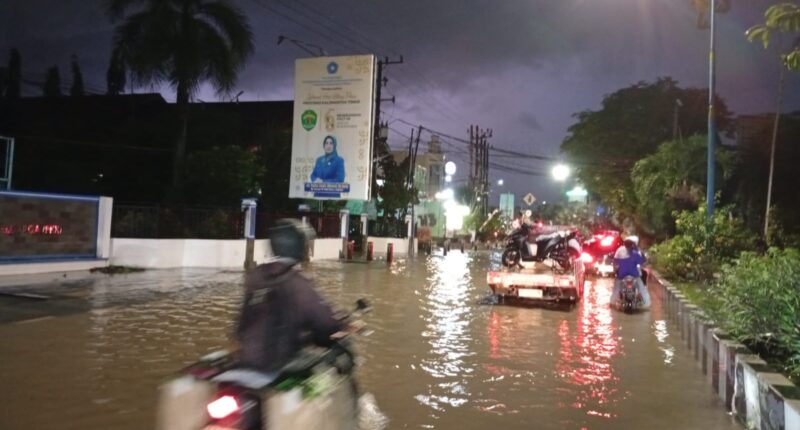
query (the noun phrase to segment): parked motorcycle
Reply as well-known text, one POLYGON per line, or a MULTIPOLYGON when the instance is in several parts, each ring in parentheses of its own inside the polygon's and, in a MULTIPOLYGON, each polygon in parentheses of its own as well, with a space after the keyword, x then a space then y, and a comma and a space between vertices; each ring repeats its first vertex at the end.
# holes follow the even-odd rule
POLYGON ((506 247, 501 257, 502 264, 507 267, 522 267, 522 262, 543 262, 549 259, 556 262, 562 270, 571 270, 574 259, 581 258, 581 246, 575 230, 561 230, 546 234, 537 234, 529 224, 523 223, 508 236, 506 247))
MULTIPOLYGON (((278 372, 270 373, 238 366, 235 353, 220 351, 208 355, 180 371, 178 377, 161 386, 156 426, 157 430, 274 430, 323 428, 340 430, 355 430, 358 425, 359 408, 357 389, 353 373, 356 363, 348 336, 337 340, 330 348, 308 347, 278 372)), ((370 308, 365 301, 359 300, 356 311, 349 318, 368 312, 370 308)))

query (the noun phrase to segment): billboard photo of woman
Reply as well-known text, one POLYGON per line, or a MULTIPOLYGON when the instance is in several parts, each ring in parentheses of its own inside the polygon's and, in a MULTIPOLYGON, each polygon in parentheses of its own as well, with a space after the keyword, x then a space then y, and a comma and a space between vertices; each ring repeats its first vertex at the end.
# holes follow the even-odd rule
POLYGON ((323 146, 324 154, 317 158, 314 168, 310 176, 311 182, 338 183, 344 182, 345 172, 344 159, 337 154, 337 142, 335 136, 329 135, 323 139, 323 146))

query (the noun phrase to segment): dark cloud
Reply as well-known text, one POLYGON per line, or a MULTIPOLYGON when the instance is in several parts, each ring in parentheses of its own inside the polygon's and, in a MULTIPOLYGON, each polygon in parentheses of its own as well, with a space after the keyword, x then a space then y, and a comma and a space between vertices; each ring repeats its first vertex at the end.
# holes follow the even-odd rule
MULTIPOLYGON (((661 76, 671 76, 685 86, 705 88, 707 80, 708 31, 695 28, 697 15, 690 0, 403 0, 238 0, 255 33, 256 53, 240 77, 236 92, 243 90, 242 100, 271 100, 292 98, 294 58, 309 55, 289 41, 276 45, 279 34, 322 47, 331 55, 373 52, 396 60, 402 53, 405 63, 386 68, 389 82, 383 94, 397 96, 397 104, 383 103, 384 117, 405 134, 411 128, 400 119, 465 138, 470 123, 494 129, 493 145, 547 156, 558 156, 558 148, 576 111, 599 108, 603 96, 639 81, 652 81, 661 76)), ((113 26, 103 12, 101 0, 8 0, 0 3, 0 64, 5 63, 9 47, 21 48, 25 69, 41 75, 53 63, 61 66, 63 80, 67 80, 69 55, 78 54, 86 81, 103 89, 113 26)), ((731 12, 718 18, 718 92, 736 113, 769 111, 773 108, 777 77, 776 61, 758 45, 748 43, 742 34, 750 26, 763 20, 763 9, 773 2, 736 2, 731 12)), ((508 188, 545 195, 556 188, 540 177, 535 183, 545 190, 532 189, 531 176, 513 175, 505 178, 508 188)), ((794 73, 788 78, 786 109, 800 108, 800 78, 794 73)), ((541 163, 511 160, 534 170, 547 170, 541 163)), ((217 97, 211 89, 205 87, 197 97, 207 101, 217 97)), ((168 87, 164 92, 168 99, 175 99, 168 87)), ((493 169, 493 175, 500 175, 503 169, 493 169)))

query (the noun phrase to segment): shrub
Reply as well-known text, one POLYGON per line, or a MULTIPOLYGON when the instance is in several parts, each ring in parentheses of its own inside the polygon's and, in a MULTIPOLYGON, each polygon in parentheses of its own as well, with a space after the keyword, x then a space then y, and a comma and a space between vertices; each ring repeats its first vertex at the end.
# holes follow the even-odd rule
POLYGON ((675 213, 676 236, 657 245, 651 249, 653 264, 667 277, 678 280, 702 281, 712 279, 722 264, 733 261, 741 251, 754 249, 755 243, 752 235, 741 220, 732 216, 730 208, 721 208, 714 214, 713 223, 708 223, 704 202, 697 210, 675 213))
POLYGON ((737 261, 723 267, 721 279, 710 288, 710 304, 708 311, 719 325, 744 343, 781 361, 793 378, 800 378, 800 252, 796 249, 781 250, 772 247, 765 256, 749 252, 743 252, 737 261))

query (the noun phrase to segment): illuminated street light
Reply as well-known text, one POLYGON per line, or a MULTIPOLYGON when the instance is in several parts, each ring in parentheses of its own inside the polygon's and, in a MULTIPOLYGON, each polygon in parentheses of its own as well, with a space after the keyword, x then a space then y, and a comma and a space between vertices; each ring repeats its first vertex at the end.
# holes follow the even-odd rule
POLYGON ((445 171, 446 175, 450 175, 451 176, 455 174, 456 172, 456 165, 453 161, 448 161, 445 165, 445 171))
POLYGON ((449 175, 449 174, 445 176, 445 182, 452 182, 452 175, 449 175))
POLYGON ((552 172, 553 178, 557 181, 563 181, 567 179, 570 175, 570 169, 567 165, 559 164, 553 167, 552 172))
POLYGON ((504 181, 503 179, 499 179, 497 182, 498 186, 502 186, 504 185, 504 181))

